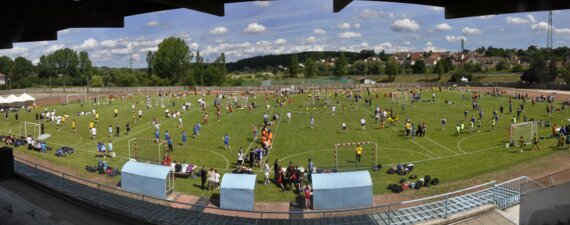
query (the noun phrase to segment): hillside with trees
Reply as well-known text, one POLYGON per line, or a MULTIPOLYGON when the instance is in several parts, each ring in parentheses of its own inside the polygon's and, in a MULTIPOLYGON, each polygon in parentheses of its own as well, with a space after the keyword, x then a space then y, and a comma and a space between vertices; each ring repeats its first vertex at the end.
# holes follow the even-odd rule
POLYGON ((359 52, 338 52, 334 51, 314 52, 304 52, 288 54, 259 56, 239 60, 228 64, 225 55, 222 51, 213 62, 205 63, 200 51, 192 52, 184 40, 174 37, 164 39, 159 45, 157 52, 146 52, 146 68, 133 69, 127 68, 94 67, 88 53, 84 51, 78 52, 69 48, 61 49, 40 57, 36 66, 31 61, 23 57, 11 58, 4 56, 0 57, 0 73, 7 75, 7 84, 0 87, 2 89, 53 86, 89 86, 94 87, 192 85, 212 86, 225 85, 241 85, 247 79, 315 78, 319 76, 334 77, 338 78, 349 75, 366 76, 387 75, 385 82, 393 81, 398 76, 425 74, 428 78, 432 74, 431 80, 441 81, 442 74, 451 74, 451 81, 456 81, 462 77, 471 77, 473 73, 522 73, 521 81, 532 83, 570 83, 570 48, 562 47, 550 50, 531 46, 526 49, 507 49, 490 47, 480 47, 473 51, 466 50, 462 53, 442 52, 409 52, 388 54, 382 51, 378 53, 373 50, 363 50, 359 52))

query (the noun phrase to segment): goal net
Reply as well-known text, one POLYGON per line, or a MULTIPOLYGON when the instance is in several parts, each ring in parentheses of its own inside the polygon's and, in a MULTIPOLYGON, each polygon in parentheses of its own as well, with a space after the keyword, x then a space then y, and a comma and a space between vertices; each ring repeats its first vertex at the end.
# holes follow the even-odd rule
POLYGON ((522 136, 526 145, 532 143, 532 140, 536 133, 537 135, 538 133, 538 127, 536 123, 534 122, 523 122, 525 123, 520 123, 512 124, 509 130, 510 141, 511 145, 517 146, 518 147, 520 146, 519 141, 522 136))
POLYGON ((377 142, 353 142, 351 143, 340 143, 334 145, 334 161, 337 171, 342 170, 347 170, 363 168, 370 168, 374 169, 378 167, 377 156, 377 142), (356 150, 357 146, 361 146, 362 150, 359 163, 357 157, 356 150))
POLYGON ((158 107, 165 108, 165 107, 170 105, 171 104, 171 100, 170 97, 164 96, 157 96, 155 99, 155 105, 153 106, 158 107))
POLYGON ((69 105, 71 100, 72 103, 75 100, 79 102, 86 103, 90 102, 89 101, 86 93, 83 93, 79 94, 72 94, 66 95, 66 105, 69 105))
POLYGON ((156 164, 160 164, 165 154, 166 149, 166 141, 161 140, 157 143, 155 139, 141 138, 133 138, 128 141, 129 157, 130 159, 134 159, 140 162, 147 162, 156 164))
POLYGON ((408 97, 408 93, 406 92, 391 92, 390 96, 391 96, 392 103, 398 103, 405 102, 409 100, 408 97))
POLYGON ((27 122, 21 122, 20 125, 20 136, 24 136, 25 137, 30 136, 35 139, 40 135, 41 135, 41 125, 37 123, 27 122))

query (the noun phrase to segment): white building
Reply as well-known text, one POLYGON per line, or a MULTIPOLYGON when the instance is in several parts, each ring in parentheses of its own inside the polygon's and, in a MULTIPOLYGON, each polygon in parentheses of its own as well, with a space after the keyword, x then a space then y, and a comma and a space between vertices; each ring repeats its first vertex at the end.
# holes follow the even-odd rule
POLYGON ((5 85, 6 83, 6 75, 5 75, 1 73, 0 74, 0 85, 5 85))

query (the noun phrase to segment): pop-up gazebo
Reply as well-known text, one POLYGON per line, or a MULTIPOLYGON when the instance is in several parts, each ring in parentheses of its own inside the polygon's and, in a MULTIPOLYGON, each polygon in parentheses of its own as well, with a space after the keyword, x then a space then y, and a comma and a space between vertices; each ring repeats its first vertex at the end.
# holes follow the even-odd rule
POLYGON ((131 192, 163 199, 166 199, 167 195, 174 190, 174 177, 170 172, 170 167, 159 165, 136 162, 137 161, 128 161, 123 167, 121 171, 121 187, 125 190, 131 192))
POLYGON ((332 173, 320 174, 312 174, 313 194, 313 209, 337 209, 354 208, 372 206, 373 198, 371 174, 367 171, 355 171, 353 172, 332 173))

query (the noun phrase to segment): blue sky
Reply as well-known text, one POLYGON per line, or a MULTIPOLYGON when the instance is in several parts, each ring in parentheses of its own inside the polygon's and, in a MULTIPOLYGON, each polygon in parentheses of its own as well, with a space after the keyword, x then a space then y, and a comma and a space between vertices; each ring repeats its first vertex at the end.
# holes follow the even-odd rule
MULTIPOLYGON (((132 56, 134 67, 146 67, 146 51, 155 51, 159 42, 165 37, 174 36, 184 38, 193 51, 199 50, 207 61, 213 61, 221 52, 225 52, 229 61, 235 61, 242 58, 259 55, 288 53, 292 52, 336 50, 355 51, 366 49, 384 50, 388 52, 409 51, 458 51, 460 47, 459 40, 464 37, 466 48, 472 50, 481 46, 490 46, 509 48, 525 48, 530 45, 545 46, 548 12, 523 13, 445 20, 443 8, 418 5, 364 1, 355 1, 339 13, 332 13, 332 0, 287 0, 281 1, 226 4, 226 17, 219 17, 190 10, 182 9, 144 14, 125 18, 125 28, 97 29, 86 28, 63 30, 58 33, 58 41, 21 43, 14 44, 14 49, 0 50, 0 54, 12 57, 23 56, 37 63, 40 56, 66 47, 81 51, 88 51, 95 66, 128 67, 132 56)), ((554 47, 569 45, 570 41, 570 24, 562 21, 570 21, 570 11, 554 11, 554 47)))

